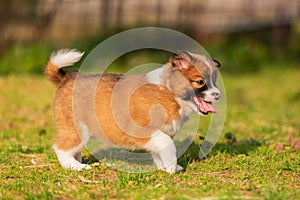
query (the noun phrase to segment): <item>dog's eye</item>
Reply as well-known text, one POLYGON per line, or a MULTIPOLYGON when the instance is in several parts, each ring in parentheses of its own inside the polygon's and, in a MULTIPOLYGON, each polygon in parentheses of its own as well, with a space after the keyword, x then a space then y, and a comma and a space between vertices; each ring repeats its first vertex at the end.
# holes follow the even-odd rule
POLYGON ((203 80, 199 80, 196 82, 200 85, 203 85, 204 83, 204 81, 203 80))
POLYGON ((192 86, 197 89, 203 88, 205 86, 205 82, 202 78, 198 80, 192 80, 192 86))

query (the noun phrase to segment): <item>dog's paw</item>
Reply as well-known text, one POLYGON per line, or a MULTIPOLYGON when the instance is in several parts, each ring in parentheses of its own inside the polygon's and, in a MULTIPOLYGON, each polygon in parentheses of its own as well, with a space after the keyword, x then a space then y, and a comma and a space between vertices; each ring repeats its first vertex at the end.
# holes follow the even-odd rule
POLYGON ((70 169, 77 171, 85 170, 89 170, 93 168, 92 167, 86 164, 79 164, 81 165, 71 166, 70 169))
POLYGON ((69 163, 61 166, 66 169, 76 170, 74 171, 88 170, 92 169, 92 167, 86 164, 82 164, 78 162, 71 162, 73 163, 69 163))
POLYGON ((165 167, 160 168, 158 169, 166 172, 170 174, 174 174, 176 172, 181 172, 186 170, 181 166, 179 165, 169 165, 171 166, 165 167))
POLYGON ((171 166, 161 168, 161 170, 162 170, 170 174, 174 174, 176 171, 176 167, 177 169, 176 165, 169 165, 171 166))
POLYGON ((78 171, 83 170, 91 170, 92 168, 92 167, 86 164, 81 164, 81 165, 78 171))
POLYGON ((178 165, 176 167, 176 172, 181 172, 186 170, 182 167, 183 166, 178 165))

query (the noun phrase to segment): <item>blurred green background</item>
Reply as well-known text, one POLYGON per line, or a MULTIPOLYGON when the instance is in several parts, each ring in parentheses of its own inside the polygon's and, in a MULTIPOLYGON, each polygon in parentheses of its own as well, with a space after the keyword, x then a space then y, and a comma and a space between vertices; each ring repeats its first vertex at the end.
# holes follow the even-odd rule
MULTIPOLYGON (((220 0, 199 1, 193 0, 184 1, 174 0, 161 1, 157 0, 147 2, 132 0, 118 0, 114 1, 104 0, 71 1, 63 0, 0 0, 0 75, 29 73, 42 74, 43 67, 51 52, 61 48, 76 48, 82 51, 89 52, 99 43, 109 37, 124 30, 137 27, 152 26, 164 27, 177 30, 199 41, 212 57, 220 61, 224 67, 221 73, 251 73, 258 72, 264 68, 297 68, 300 57, 300 0, 289 0, 289 4, 282 0, 260 1, 256 0, 230 1, 225 4, 220 0)), ((155 62, 164 63, 171 54, 165 53, 153 53, 153 51, 139 51, 122 57, 116 61, 114 71, 123 72, 136 65, 152 62, 155 54, 155 62)))

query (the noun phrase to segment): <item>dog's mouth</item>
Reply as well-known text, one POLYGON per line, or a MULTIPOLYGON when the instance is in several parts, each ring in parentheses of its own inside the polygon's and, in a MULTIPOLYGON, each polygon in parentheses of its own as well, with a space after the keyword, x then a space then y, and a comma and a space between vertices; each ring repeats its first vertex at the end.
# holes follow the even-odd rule
POLYGON ((218 112, 213 108, 212 102, 210 102, 206 101, 199 97, 195 96, 193 98, 192 96, 192 101, 194 102, 198 109, 201 113, 201 114, 206 115, 209 113, 214 113, 218 112))

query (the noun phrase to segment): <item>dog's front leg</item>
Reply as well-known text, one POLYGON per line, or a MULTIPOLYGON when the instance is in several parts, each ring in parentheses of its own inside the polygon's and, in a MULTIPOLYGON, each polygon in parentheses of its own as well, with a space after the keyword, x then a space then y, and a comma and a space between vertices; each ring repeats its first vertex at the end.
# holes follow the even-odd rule
POLYGON ((167 172, 168 173, 172 174, 183 169, 181 166, 177 166, 176 148, 174 143, 171 137, 161 131, 155 131, 157 132, 153 133, 151 138, 149 142, 144 145, 145 149, 151 152, 155 164, 159 170, 162 170, 167 172))

